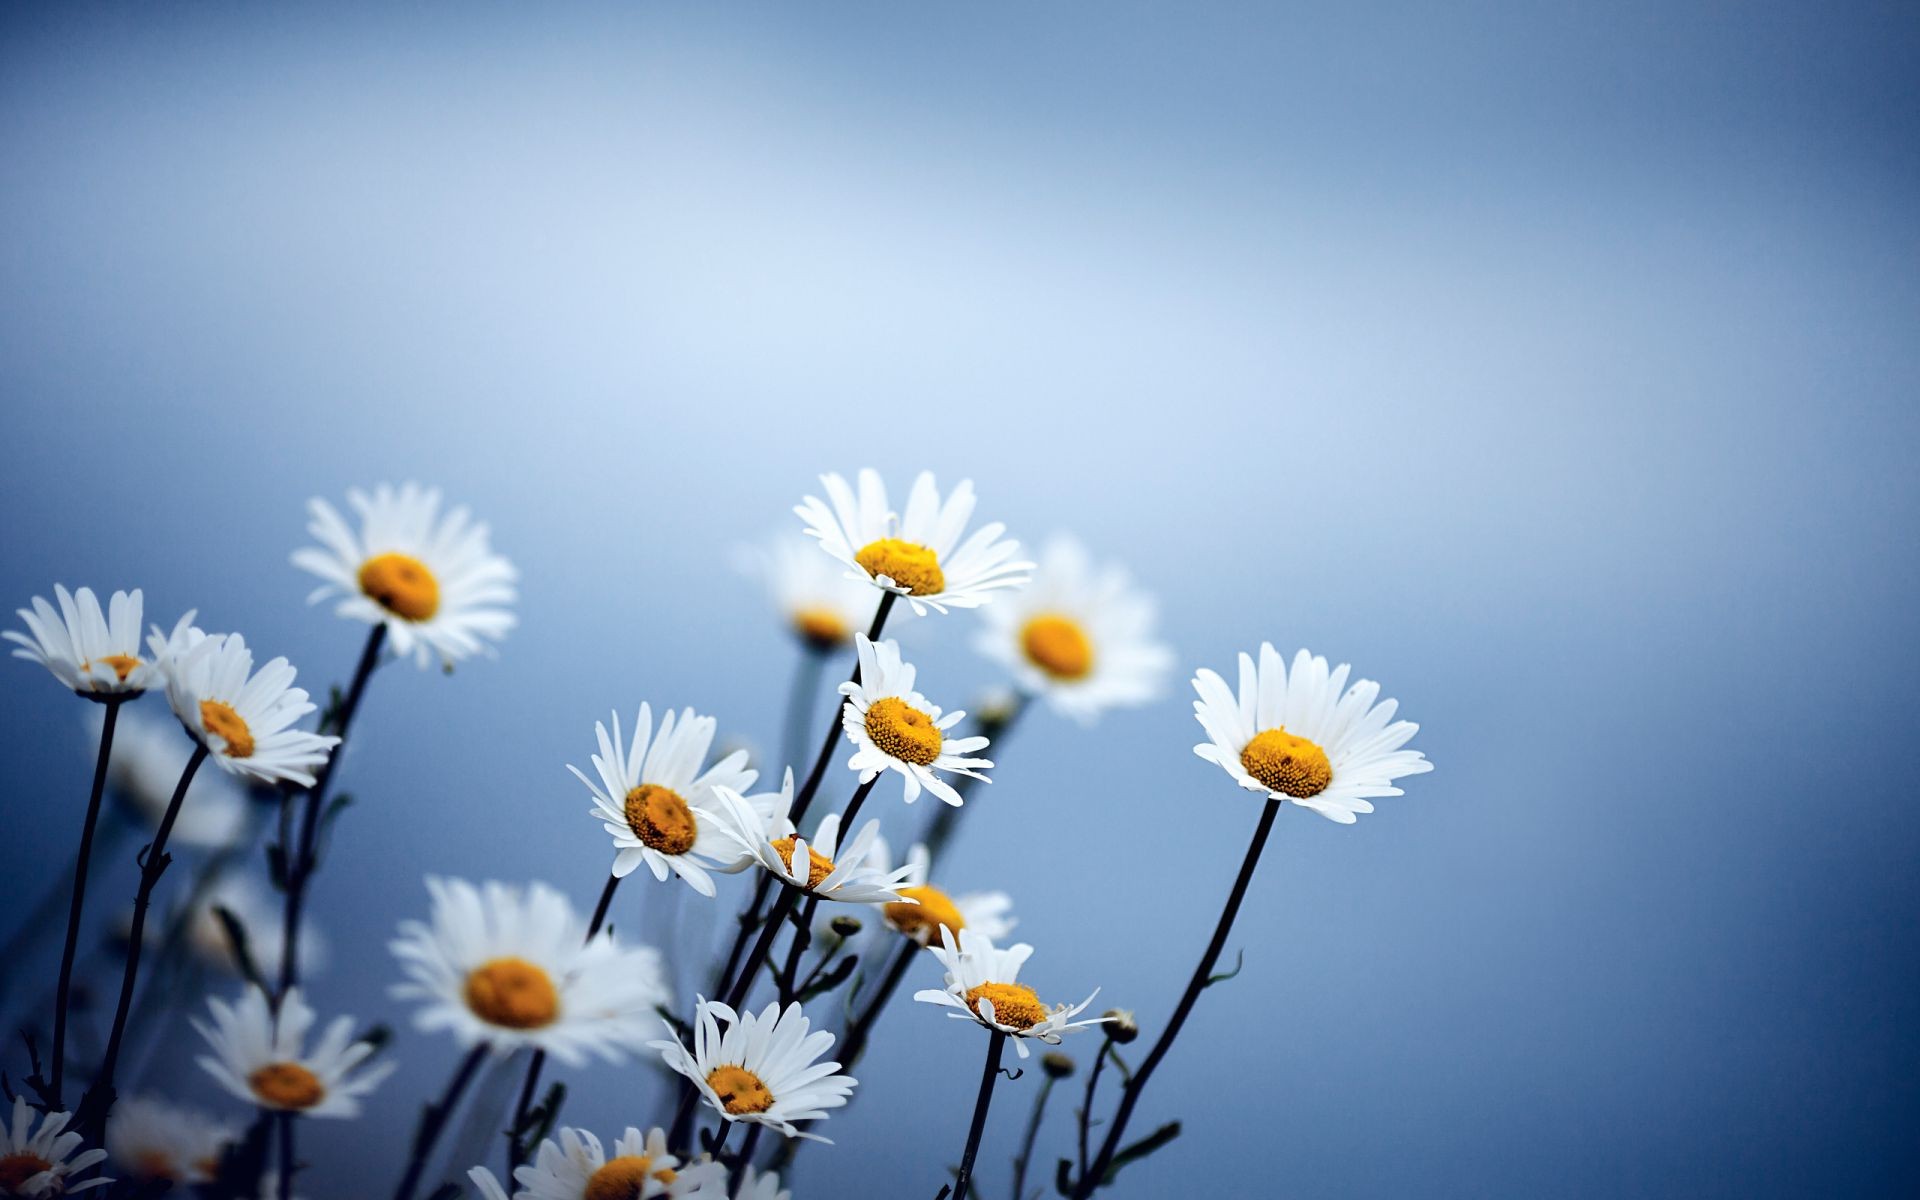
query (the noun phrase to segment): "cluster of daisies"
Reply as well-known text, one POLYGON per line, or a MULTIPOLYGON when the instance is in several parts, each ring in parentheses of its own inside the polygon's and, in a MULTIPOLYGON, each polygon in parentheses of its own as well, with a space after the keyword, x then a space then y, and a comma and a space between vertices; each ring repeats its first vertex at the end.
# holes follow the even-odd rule
MULTIPOLYGON (((933 883, 945 829, 992 768, 989 739, 1036 700, 1078 723, 1162 695, 1174 656, 1155 638, 1155 606, 1124 573, 1063 538, 1027 562, 999 523, 975 524, 971 483, 944 493, 922 472, 897 511, 879 474, 863 470, 853 482, 832 474, 795 509, 805 530, 745 555, 810 665, 846 663, 822 744, 768 774, 743 750, 720 753, 714 716, 640 703, 631 721, 597 722, 585 767, 569 764, 612 848, 591 917, 555 886, 427 878, 426 919, 401 921, 390 947, 418 1031, 449 1034, 465 1053, 396 1166, 399 1200, 434 1192, 440 1178, 464 1171, 475 1196, 505 1200, 788 1197, 777 1171, 856 1090, 852 1067, 890 996, 917 962, 941 979, 913 996, 987 1032, 994 1063, 1008 1040, 1017 1051, 1129 1018, 1084 1015, 1095 998, 1051 1003, 1020 977, 1034 947, 1006 942, 1016 922, 1004 891, 947 891, 933 883), (620 942, 607 918, 618 887, 643 867, 653 880, 717 901, 720 877, 751 873, 728 951, 673 975, 657 949, 620 942), (896 607, 927 618, 980 608, 975 646, 1005 670, 1013 699, 975 717, 933 702, 885 625, 896 607), (537 1086, 549 1060, 570 1072, 647 1058, 669 1072, 657 1121, 635 1122, 609 1142, 558 1120, 561 1092, 537 1086), (436 1144, 484 1063, 512 1058, 521 1077, 506 1111, 467 1118, 506 1132, 497 1162, 435 1164, 436 1144), (940 804, 889 815, 920 827, 898 860, 866 804, 893 775, 906 806, 928 793, 940 804), (860 955, 889 967, 852 975, 860 955)), ((224 1116, 144 1093, 115 1098, 114 1052, 87 1064, 66 1046, 68 973, 88 882, 84 849, 73 882, 49 1078, 38 1062, 0 1143, 0 1197, 168 1183, 231 1195, 292 1195, 301 1181, 292 1121, 352 1117, 396 1067, 348 1015, 321 1022, 298 980, 324 953, 302 910, 319 862, 313 843, 335 761, 368 678, 386 660, 448 665, 487 651, 514 627, 515 571, 471 514, 412 484, 349 494, 356 522, 319 499, 294 564, 323 581, 312 596, 370 631, 354 682, 321 715, 283 657, 259 665, 239 633, 204 633, 189 612, 168 629, 144 629, 142 593, 55 589, 55 604, 36 597, 8 638, 93 709, 100 753, 81 846, 121 824, 149 832, 121 983, 132 998, 143 945, 163 972, 170 953, 239 977, 239 989, 209 993, 192 1024, 206 1047, 197 1064, 241 1110, 224 1116), (208 852, 170 911, 168 937, 148 938, 141 926, 170 842, 208 852), (277 824, 275 895, 233 868, 277 824), (165 693, 177 730, 122 706, 149 690, 165 693), (95 1074, 77 1110, 61 1082, 95 1074), (121 801, 96 830, 103 793, 121 801)), ((1194 677, 1203 756, 1244 787, 1347 824, 1428 765, 1378 686, 1303 650, 1290 663, 1266 644, 1240 661, 1237 692, 1210 669, 1194 677)), ((958 1184, 965 1195, 979 1122, 958 1184)), ((125 1002, 106 1042, 120 1046, 125 1002)))

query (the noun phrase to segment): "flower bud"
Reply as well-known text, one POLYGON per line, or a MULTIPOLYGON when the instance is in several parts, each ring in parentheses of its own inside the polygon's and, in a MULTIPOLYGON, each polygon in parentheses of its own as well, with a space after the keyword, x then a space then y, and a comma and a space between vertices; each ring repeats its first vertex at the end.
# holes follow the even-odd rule
POLYGON ((1107 1037, 1117 1045, 1125 1045, 1135 1041, 1139 1034, 1139 1029, 1132 1010, 1116 1009, 1107 1010, 1103 1015, 1106 1021, 1104 1028, 1107 1037))
POLYGON ((843 939, 852 937, 860 932, 863 927, 861 921, 856 917, 849 915, 837 915, 831 919, 829 927, 834 934, 843 939))
POLYGON ((1075 1060, 1067 1054, 1055 1051, 1044 1054, 1041 1060, 1043 1068, 1048 1076, 1055 1079, 1064 1079, 1073 1075, 1076 1068, 1075 1060))

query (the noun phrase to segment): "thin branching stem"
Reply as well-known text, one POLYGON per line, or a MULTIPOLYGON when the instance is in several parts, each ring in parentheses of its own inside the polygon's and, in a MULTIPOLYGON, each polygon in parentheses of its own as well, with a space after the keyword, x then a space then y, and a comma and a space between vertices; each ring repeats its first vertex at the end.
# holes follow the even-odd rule
POLYGON ((394 1194, 394 1200, 411 1200, 434 1147, 463 1094, 490 1048, 488 1043, 482 1042, 473 1047, 462 1059, 440 1100, 429 1104, 422 1114, 414 1136, 408 1163, 394 1194))
POLYGON ((53 1108, 62 1108, 67 1021, 69 1012, 72 976, 96 829, 99 817, 119 710, 128 697, 117 695, 103 700, 105 714, 90 795, 75 865, 67 926, 56 992, 49 1101, 53 1108))

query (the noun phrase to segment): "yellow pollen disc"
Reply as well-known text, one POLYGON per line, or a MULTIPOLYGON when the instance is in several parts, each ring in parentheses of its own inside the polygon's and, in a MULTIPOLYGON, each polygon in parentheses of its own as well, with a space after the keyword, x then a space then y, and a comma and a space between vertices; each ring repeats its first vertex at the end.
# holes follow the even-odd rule
MULTIPOLYGON (((833 870, 835 865, 832 861, 809 847, 809 872, 806 886, 810 889, 818 886, 833 870)), ((794 836, 775 840, 771 844, 790 871, 793 867, 793 859, 796 843, 794 836)))
POLYGON ((248 725, 230 705, 217 700, 203 700, 199 706, 204 729, 211 734, 217 734, 226 741, 226 756, 232 758, 249 758, 255 752, 255 744, 248 725))
POLYGON ((643 844, 664 854, 681 855, 690 850, 697 839, 698 829, 691 809, 680 795, 671 789, 651 784, 642 784, 627 793, 624 805, 625 817, 632 832, 643 844))
POLYGON ((910 706, 897 697, 884 697, 870 704, 865 717, 865 729, 878 748, 895 759, 923 766, 931 764, 937 759, 943 744, 943 735, 928 714, 910 706))
POLYGON ((994 1018, 998 1023, 1020 1030, 1025 1030, 1044 1020, 1048 1014, 1046 1009, 1032 989, 1022 984, 990 982, 969 989, 965 995, 968 1005, 978 1014, 982 1015, 980 1002, 984 999, 993 1003, 994 1018))
POLYGON ((368 559, 359 569, 358 582, 363 592, 392 613, 410 621, 427 621, 438 611, 440 599, 438 583, 431 571, 418 559, 400 553, 384 553, 368 559))
POLYGON ((1027 658, 1044 672, 1058 679, 1077 680, 1086 677, 1092 671, 1094 656, 1092 643, 1079 623, 1068 617, 1057 613, 1041 613, 1030 619, 1022 630, 1022 647, 1027 658))
POLYGON ((119 681, 124 683, 132 671, 142 665, 142 660, 136 656, 117 654, 112 654, 89 660, 83 664, 83 670, 90 670, 95 663, 108 665, 114 670, 119 681))
POLYGON ((325 1088, 314 1073, 300 1064, 291 1062, 276 1062, 259 1068, 250 1075, 248 1081, 253 1091, 264 1105, 280 1109, 303 1110, 318 1104, 325 1097, 325 1088))
POLYGON ((469 973, 465 987, 465 999, 468 1006, 478 1017, 492 1024, 515 1029, 531 1029, 549 1025, 557 1018, 560 1006, 556 987, 545 970, 521 958, 501 957, 487 962, 469 973))
POLYGON ((9 1195, 18 1194, 27 1180, 49 1169, 52 1165, 48 1161, 32 1154, 23 1152, 0 1157, 0 1190, 9 1195))
POLYGON ((794 630, 808 645, 821 650, 833 649, 850 641, 853 631, 837 612, 823 607, 807 607, 795 611, 791 618, 794 630))
POLYGON ((1325 752, 1314 742, 1275 728, 1258 733, 1241 752, 1241 763, 1248 773, 1270 790, 1298 798, 1312 797, 1325 790, 1332 782, 1332 770, 1325 752))
POLYGON ((911 595, 936 595, 945 589, 944 577, 935 552, 924 546, 894 538, 884 538, 868 544, 856 553, 855 561, 872 576, 887 576, 911 595))
POLYGON ((966 922, 950 898, 937 888, 923 886, 899 888, 901 896, 917 900, 918 904, 895 902, 883 905, 883 915, 899 932, 925 945, 939 941, 937 929, 943 926, 953 933, 956 939, 966 922))
POLYGON ((774 1097, 757 1075, 741 1066, 728 1064, 717 1067, 707 1076, 707 1081, 721 1101, 726 1112, 735 1116, 765 1112, 773 1105, 774 1097))
POLYGON ((671 1172, 651 1172, 651 1158, 641 1155, 622 1155, 609 1160, 589 1177, 582 1195, 583 1200, 639 1200, 650 1177, 657 1179, 671 1172))

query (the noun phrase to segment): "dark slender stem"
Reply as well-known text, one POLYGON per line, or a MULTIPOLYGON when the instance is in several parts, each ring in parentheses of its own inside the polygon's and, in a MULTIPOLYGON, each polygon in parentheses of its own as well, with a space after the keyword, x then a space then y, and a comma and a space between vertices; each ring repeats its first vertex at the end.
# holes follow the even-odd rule
POLYGON ((727 1141, 730 1137, 735 1122, 722 1118, 717 1128, 709 1151, 716 1161, 720 1161, 727 1141))
POLYGON ((481 1042, 465 1055, 440 1100, 427 1106, 422 1115, 414 1137, 408 1164, 394 1193, 394 1200, 411 1200, 434 1146, 489 1048, 488 1043, 481 1042))
POLYGON ((790 764, 798 757, 810 731, 810 713, 827 657, 827 651, 809 644, 803 649, 801 658, 795 669, 788 698, 783 728, 781 764, 790 764))
POLYGON ((903 937, 873 998, 849 1027, 842 1052, 842 1060, 845 1067, 850 1068, 860 1060, 879 1017, 900 985, 911 962, 922 948, 911 939, 903 937))
POLYGON ((603 889, 591 918, 585 937, 586 941, 591 942, 599 933, 603 927, 615 893, 621 881, 621 877, 610 875, 603 889))
MULTIPOLYGON (((809 894, 792 938, 783 970, 776 975, 776 981, 781 988, 783 1004, 797 999, 798 988, 794 986, 800 962, 811 941, 811 933, 820 898, 814 894, 809 894)), ((879 775, 858 786, 839 823, 837 845, 842 848, 849 844, 852 835, 853 823, 866 799, 878 782, 879 775)))
POLYGON ((346 694, 333 725, 332 733, 342 739, 317 770, 314 784, 307 790, 297 850, 288 846, 288 875, 283 927, 283 950, 276 1004, 299 980, 299 936, 300 920, 314 867, 318 828, 331 778, 345 749, 345 740, 372 672, 378 664, 386 633, 385 623, 377 623, 370 632, 346 694))
POLYGON ((295 1161, 295 1113, 282 1111, 278 1116, 280 1147, 277 1200, 293 1200, 292 1184, 295 1161))
POLYGON ((1013 1200, 1024 1200, 1025 1182, 1029 1165, 1046 1106, 1055 1083, 1055 1077, 1050 1073, 1045 1075, 1035 1100, 1019 1153, 1015 1158, 1012 1196, 1013 1200))
POLYGON ((874 777, 859 785, 841 816, 836 846, 845 847, 853 837, 856 819, 868 796, 879 782, 880 777, 877 773, 874 777))
POLYGON ((798 888, 783 885, 780 895, 768 915, 760 935, 745 961, 726 998, 727 1005, 738 1012, 750 993, 758 971, 767 958, 782 925, 804 892, 798 888))
POLYGON ((1145 1059, 1125 1085, 1117 1111, 1095 1159, 1079 1179, 1075 1191, 1076 1200, 1086 1200, 1108 1169, 1145 1085, 1170 1048, 1212 974, 1252 878, 1282 802, 1272 798, 1266 804, 1229 897, 1211 939, 1168 1024, 1145 1059))
POLYGON ((1089 1134, 1099 1078, 1104 1066, 1111 1043, 1110 1037, 1104 1037, 1089 1072, 1084 1100, 1078 1119, 1078 1167, 1081 1177, 1086 1174, 1089 1157, 1089 1134))
POLYGON ((98 822, 118 714, 127 697, 117 696, 104 701, 105 714, 90 795, 75 865, 67 927, 57 985, 51 1065, 51 1103, 54 1108, 62 1107, 67 1019, 70 1005, 71 981, 96 827, 98 822))
POLYGON ((953 1190, 956 1200, 964 1200, 968 1197, 972 1170, 982 1137, 994 1087, 999 1073, 1006 1035, 996 1030, 991 1033, 985 1064, 967 1141, 953 1190))

